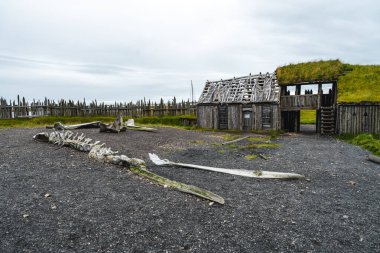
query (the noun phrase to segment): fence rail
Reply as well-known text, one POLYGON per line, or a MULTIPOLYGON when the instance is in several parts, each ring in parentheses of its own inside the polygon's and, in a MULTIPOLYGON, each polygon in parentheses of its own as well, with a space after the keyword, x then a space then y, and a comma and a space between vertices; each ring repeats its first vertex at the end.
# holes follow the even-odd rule
POLYGON ((196 115, 196 106, 194 102, 186 101, 177 102, 175 97, 170 101, 165 103, 162 98, 159 103, 144 100, 140 100, 135 103, 115 103, 111 105, 93 101, 88 104, 84 101, 80 102, 61 100, 57 102, 53 100, 47 99, 43 101, 38 101, 28 102, 18 96, 17 101, 9 101, 9 103, 4 98, 0 98, 0 119, 5 119, 42 116, 115 116, 119 114, 122 116, 132 117, 159 116, 196 115))

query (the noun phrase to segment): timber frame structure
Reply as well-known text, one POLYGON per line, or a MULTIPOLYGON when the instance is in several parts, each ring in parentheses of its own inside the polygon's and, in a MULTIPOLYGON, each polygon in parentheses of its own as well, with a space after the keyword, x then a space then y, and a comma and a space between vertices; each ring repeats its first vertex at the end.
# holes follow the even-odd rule
MULTIPOLYGON (((368 74, 376 76, 373 66, 367 66, 343 64, 338 60, 294 64, 278 68, 274 73, 253 75, 217 81, 207 81, 197 104, 197 126, 204 128, 227 130, 285 130, 291 132, 300 132, 300 110, 316 110, 316 132, 324 135, 337 134, 380 133, 380 95, 376 96, 370 100, 366 97, 361 98, 362 100, 352 102, 343 95, 338 93, 338 86, 347 88, 347 79, 356 81, 360 78, 373 89, 365 94, 376 92, 376 87, 380 86, 377 77, 367 78, 368 74)), ((358 90, 354 92, 360 94, 363 90, 358 90)), ((356 88, 351 86, 351 90, 356 88)))
POLYGON ((276 75, 268 73, 264 74, 260 74, 256 75, 250 75, 242 77, 217 81, 207 81, 197 104, 197 123, 199 127, 227 130, 229 129, 240 130, 251 130, 272 129, 276 130, 280 129, 279 118, 280 117, 279 106, 280 87, 277 82, 276 75))
POLYGON ((337 90, 337 80, 333 80, 329 81, 319 81, 299 83, 285 86, 281 86, 280 106, 281 114, 281 129, 293 132, 300 132, 300 111, 305 109, 308 110, 316 110, 316 132, 323 134, 334 134, 336 131, 336 126, 337 90), (316 93, 309 87, 318 86, 316 93), (290 90, 294 90, 294 94, 291 94, 290 90), (324 89, 324 85, 329 88, 324 89))

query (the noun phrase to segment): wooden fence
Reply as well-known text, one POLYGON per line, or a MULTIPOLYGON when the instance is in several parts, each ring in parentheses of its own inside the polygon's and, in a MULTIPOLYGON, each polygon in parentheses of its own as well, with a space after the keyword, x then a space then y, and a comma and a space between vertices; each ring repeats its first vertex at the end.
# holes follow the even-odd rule
POLYGON ((18 96, 17 101, 11 101, 7 102, 4 98, 0 98, 0 119, 20 118, 25 117, 50 116, 114 116, 118 115, 130 117, 159 116, 194 115, 196 114, 196 104, 189 101, 185 101, 177 102, 175 96, 172 101, 164 102, 162 98, 159 103, 144 100, 140 100, 135 103, 115 103, 111 105, 97 102, 96 100, 87 104, 86 101, 79 101, 75 102, 71 100, 67 101, 62 99, 57 102, 46 98, 44 101, 37 101, 29 102, 18 96))
POLYGON ((344 104, 338 105, 337 114, 337 129, 339 134, 344 134, 348 133, 352 134, 365 133, 380 133, 380 103, 361 103, 357 104, 344 104))

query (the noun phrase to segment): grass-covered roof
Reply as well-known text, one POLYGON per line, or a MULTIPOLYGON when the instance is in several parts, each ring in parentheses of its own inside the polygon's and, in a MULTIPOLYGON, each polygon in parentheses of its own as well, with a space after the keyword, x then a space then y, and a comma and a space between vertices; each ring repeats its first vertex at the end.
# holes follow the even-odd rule
POLYGON ((297 84, 307 82, 311 83, 316 82, 338 81, 338 103, 345 103, 372 102, 380 102, 380 65, 356 65, 344 64, 337 60, 330 60, 328 61, 318 61, 295 64, 291 64, 277 68, 276 73, 279 85, 284 85, 297 84))
POLYGON ((303 63, 295 64, 291 64, 277 68, 276 73, 279 85, 285 85, 301 83, 306 82, 314 82, 333 81, 337 80, 339 76, 343 74, 344 70, 344 65, 338 60, 330 60, 328 61, 318 61, 303 63))

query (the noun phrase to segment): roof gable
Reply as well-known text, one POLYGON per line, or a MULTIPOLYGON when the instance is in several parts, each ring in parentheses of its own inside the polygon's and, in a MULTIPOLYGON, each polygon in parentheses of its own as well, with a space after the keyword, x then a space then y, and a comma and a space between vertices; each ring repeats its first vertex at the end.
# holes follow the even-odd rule
POLYGON ((200 97, 198 103, 244 103, 267 102, 279 102, 279 97, 280 89, 278 85, 276 75, 274 74, 260 74, 256 75, 252 75, 236 78, 217 81, 207 81, 200 97))

